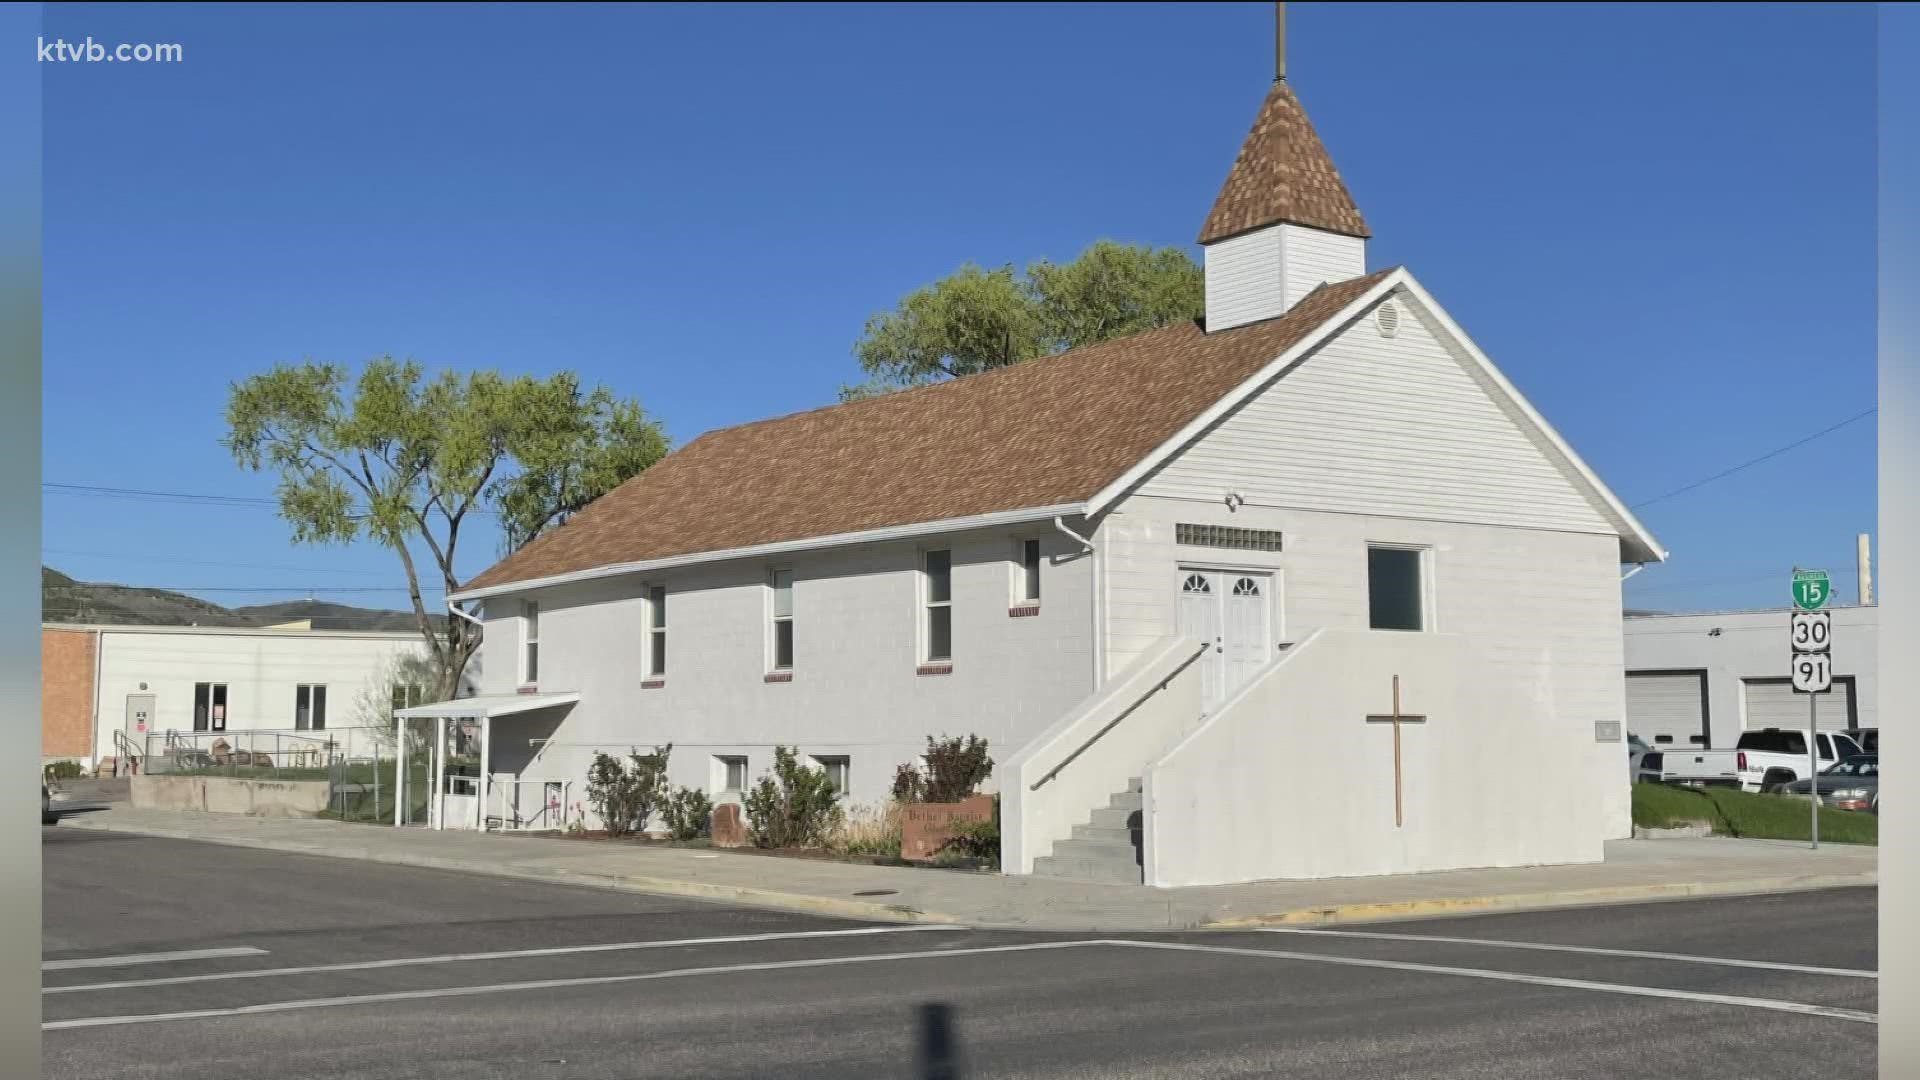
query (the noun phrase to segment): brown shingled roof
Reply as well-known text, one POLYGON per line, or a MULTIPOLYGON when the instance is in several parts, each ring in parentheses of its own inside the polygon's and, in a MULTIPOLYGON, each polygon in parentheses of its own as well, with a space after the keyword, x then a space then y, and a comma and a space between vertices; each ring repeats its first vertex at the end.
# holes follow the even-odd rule
POLYGON ((1286 82, 1277 79, 1265 100, 1206 221, 1198 242, 1205 245, 1281 221, 1363 238, 1371 236, 1363 218, 1299 102, 1286 82))
POLYGON ((604 567, 985 514, 1083 502, 1095 495, 1236 387, 1374 285, 1391 270, 1320 287, 1281 317, 1211 334, 1183 323, 921 388, 709 432, 679 449, 469 582, 466 591, 604 567))

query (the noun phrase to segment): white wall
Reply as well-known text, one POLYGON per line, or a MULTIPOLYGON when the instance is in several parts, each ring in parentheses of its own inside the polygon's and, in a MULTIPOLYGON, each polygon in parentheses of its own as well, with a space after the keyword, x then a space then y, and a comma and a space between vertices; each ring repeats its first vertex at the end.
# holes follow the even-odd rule
POLYGON ((1370 315, 1359 319, 1225 419, 1140 485, 1139 493, 1219 500, 1232 490, 1254 503, 1346 513, 1361 513, 1615 535, 1606 517, 1491 392, 1476 368, 1443 345, 1422 310, 1402 294, 1397 335, 1382 337, 1370 315))
POLYGON ((1365 274, 1365 240, 1282 222, 1205 246, 1204 254, 1206 328, 1217 331, 1281 315, 1320 284, 1345 280, 1365 274))
POLYGON ((1148 883, 1165 887, 1286 878, 1311 878, 1597 861, 1603 856, 1603 815, 1586 785, 1556 780, 1583 756, 1592 737, 1562 723, 1524 723, 1529 714, 1553 715, 1553 687, 1503 679, 1503 664, 1473 635, 1328 630, 1309 637, 1146 772, 1143 858, 1148 883), (1392 724, 1366 723, 1367 715, 1390 713, 1387 691, 1395 674, 1401 679, 1403 713, 1425 715, 1424 723, 1401 725, 1403 824, 1396 824, 1392 724))
POLYGON ((295 728, 296 687, 302 683, 327 686, 327 727, 344 728, 375 719, 357 715, 361 695, 385 679, 388 663, 401 654, 423 655, 426 646, 417 635, 316 631, 228 631, 174 628, 102 628, 97 690, 96 757, 114 754, 113 732, 124 727, 128 694, 155 694, 155 716, 149 732, 192 731, 194 688, 198 681, 227 684, 227 729, 295 728))
MULTIPOLYGON (((1789 675, 1788 609, 1628 617, 1623 623, 1625 671, 1683 670, 1707 672, 1707 716, 1710 745, 1716 748, 1732 747, 1743 729, 1743 678, 1780 678, 1789 675)), ((1832 609, 1833 675, 1854 677, 1858 726, 1878 727, 1877 649, 1878 607, 1840 607, 1832 609)))
MULTIPOLYGON (((1519 727, 1546 725, 1585 737, 1575 759, 1558 767, 1584 777, 1588 797, 1602 807, 1607 837, 1631 834, 1623 742, 1593 743, 1595 722, 1625 719, 1618 541, 1602 536, 1246 506, 1232 513, 1219 503, 1133 497, 1098 530, 1108 564, 1108 607, 1114 614, 1108 644, 1110 670, 1120 670, 1153 642, 1174 632, 1177 571, 1182 564, 1222 564, 1273 571, 1277 580, 1276 640, 1297 642, 1316 629, 1363 630, 1368 626, 1366 548, 1370 542, 1428 547, 1433 630, 1469 639, 1482 654, 1491 678, 1526 690, 1544 704, 1500 721, 1519 727), (1283 534, 1283 551, 1276 553, 1180 547, 1173 542, 1176 522, 1277 529, 1283 534)), ((1373 690, 1384 706, 1390 689, 1384 682, 1373 690)))
MULTIPOLYGON (((670 778, 675 784, 713 789, 715 754, 746 755, 750 782, 770 768, 774 743, 797 745, 804 754, 849 756, 852 804, 885 800, 897 765, 921 754, 927 735, 976 733, 989 739, 996 758, 1005 759, 1092 688, 1091 560, 1071 540, 1045 525, 1022 531, 983 531, 936 542, 876 544, 773 561, 745 560, 653 575, 646 580, 612 579, 540 591, 540 690, 583 694, 520 773, 527 778, 582 781, 593 753, 673 743, 670 778), (945 546, 954 550, 953 671, 946 675, 916 675, 919 658, 919 551, 945 546), (794 568, 795 656, 792 682, 769 682, 769 570, 775 565, 794 568), (668 588, 669 663, 664 687, 644 688, 641 662, 647 586, 668 588), (1044 561, 1039 615, 1010 617, 1016 538, 1040 538, 1044 561)), ((520 628, 517 597, 488 600, 483 693, 512 693, 520 628)), ((494 720, 495 754, 508 742, 542 736, 511 717, 494 720)))

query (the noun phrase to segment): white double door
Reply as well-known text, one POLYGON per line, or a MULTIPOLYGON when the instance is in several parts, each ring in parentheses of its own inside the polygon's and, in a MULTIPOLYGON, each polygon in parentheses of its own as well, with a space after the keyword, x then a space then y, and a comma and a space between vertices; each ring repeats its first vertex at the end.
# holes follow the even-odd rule
POLYGON ((1274 576, 1268 572, 1183 568, 1178 572, 1177 632, 1208 642, 1211 646, 1201 658, 1202 709, 1209 712, 1247 683, 1274 655, 1273 617, 1274 605, 1274 576))

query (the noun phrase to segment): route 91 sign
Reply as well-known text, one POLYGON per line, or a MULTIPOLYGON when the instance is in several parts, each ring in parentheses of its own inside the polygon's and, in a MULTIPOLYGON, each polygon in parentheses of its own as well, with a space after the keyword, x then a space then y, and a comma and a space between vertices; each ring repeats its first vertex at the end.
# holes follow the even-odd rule
POLYGON ((1791 678, 1793 690, 1800 693, 1825 693, 1831 689, 1831 656, 1826 653, 1803 653, 1794 655, 1791 678))

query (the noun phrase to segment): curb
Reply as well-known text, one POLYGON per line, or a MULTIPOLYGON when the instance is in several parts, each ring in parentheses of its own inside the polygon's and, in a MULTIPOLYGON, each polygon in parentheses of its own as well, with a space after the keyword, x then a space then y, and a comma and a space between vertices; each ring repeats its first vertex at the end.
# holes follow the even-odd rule
POLYGON ((214 837, 185 830, 119 823, 95 823, 76 820, 64 823, 70 828, 200 842, 228 846, 476 874, 561 885, 597 887, 630 893, 726 901, 773 909, 889 923, 958 923, 960 919, 899 904, 890 905, 753 888, 641 876, 627 876, 525 868, 507 864, 479 866, 463 860, 406 854, 397 855, 362 849, 325 848, 296 841, 289 843, 240 837, 214 837))
POLYGON ((1765 894, 1815 890, 1840 887, 1877 885, 1877 872, 1857 874, 1779 877, 1710 882, 1656 884, 1384 903, 1360 903, 1209 920, 1202 923, 1200 929, 1242 929, 1269 926, 1321 925, 1587 906, 1667 899, 1765 894))

